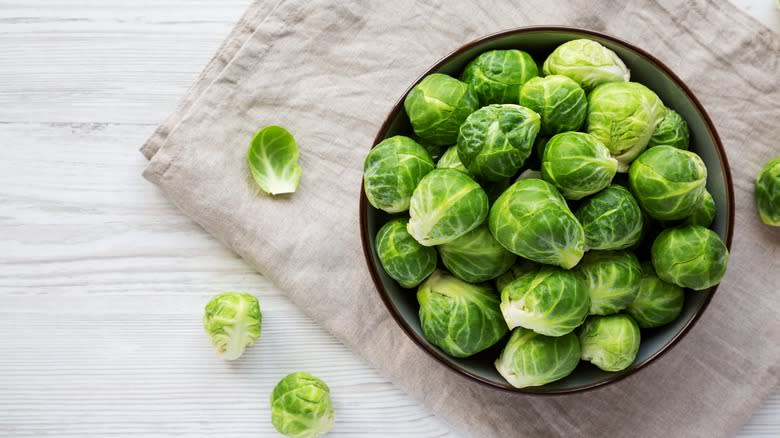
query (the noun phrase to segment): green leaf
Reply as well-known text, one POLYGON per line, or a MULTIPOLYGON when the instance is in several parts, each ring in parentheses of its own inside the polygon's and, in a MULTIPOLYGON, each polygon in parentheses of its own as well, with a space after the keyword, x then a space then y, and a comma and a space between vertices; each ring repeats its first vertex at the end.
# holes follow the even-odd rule
POLYGON ((301 168, 298 162, 298 148, 294 138, 287 130, 279 126, 271 126, 260 129, 253 138, 248 151, 248 164, 255 182, 264 192, 275 195, 295 192, 298 186, 301 174, 301 168))

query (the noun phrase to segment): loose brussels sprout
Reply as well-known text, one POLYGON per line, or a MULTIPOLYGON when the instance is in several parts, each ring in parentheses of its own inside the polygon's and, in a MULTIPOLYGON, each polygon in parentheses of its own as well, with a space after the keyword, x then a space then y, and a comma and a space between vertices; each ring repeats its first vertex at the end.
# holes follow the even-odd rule
POLYGON ((445 266, 457 277, 465 281, 475 283, 482 282, 493 279, 507 271, 515 261, 516 256, 505 249, 491 235, 487 225, 484 224, 454 240, 438 246, 439 253, 445 266))
POLYGON ((644 152, 633 162, 629 171, 629 186, 639 204, 649 216, 659 220, 679 220, 691 215, 699 204, 702 195, 705 191, 707 172, 706 166, 699 156, 695 153, 663 145, 654 147, 644 152))
POLYGON ((586 91, 590 90, 603 83, 629 81, 630 73, 624 63, 614 52, 595 41, 584 39, 578 39, 569 41, 559 46, 548 56, 543 65, 543 72, 545 76, 552 75, 564 75, 574 80, 586 91))
POLYGON ((574 213, 584 229, 586 244, 586 249, 609 250, 616 250, 629 248, 637 244, 642 236, 643 224, 643 215, 637 202, 628 190, 621 185, 613 184, 587 199, 580 205, 574 213))
POLYGON ((285 376, 275 387, 270 397, 272 424, 279 433, 285 436, 299 438, 315 438, 327 433, 333 425, 334 419, 334 414, 328 386, 321 380, 305 372, 297 372, 285 376))
POLYGON ((434 169, 422 179, 413 193, 410 204, 410 219, 406 230, 421 244, 425 246, 432 246, 449 242, 465 234, 483 223, 489 211, 488 198, 481 186, 463 172, 452 169, 434 169))
POLYGON ((571 332, 583 322, 588 314, 589 304, 588 290, 586 284, 573 272, 550 266, 541 266, 533 270, 523 273, 502 288, 500 309, 509 328, 523 327, 547 336, 561 336, 571 332))
POLYGON ((580 360, 581 350, 577 336, 572 333, 558 337, 549 337, 518 327, 512 331, 510 338, 496 362, 495 366, 500 375, 506 379, 509 384, 516 388, 523 388, 531 386, 540 386, 563 378, 570 374, 577 366, 580 360))
POLYGON ((689 144, 690 136, 688 126, 685 120, 674 110, 667 108, 664 119, 658 125, 652 135, 647 147, 662 145, 666 145, 685 150, 689 149, 689 144))
POLYGON ((535 272, 539 269, 537 264, 523 259, 517 259, 518 263, 514 264, 510 269, 500 276, 496 278, 495 282, 496 288, 499 292, 503 290, 503 288, 522 274, 530 272, 535 272))
POLYGON ((639 284, 642 272, 640 263, 635 255, 628 251, 592 251, 585 254, 582 260, 574 270, 585 282, 590 299, 590 305, 589 314, 604 315, 616 313, 624 309, 633 302, 639 290, 639 284))
POLYGON ((265 192, 273 195, 293 193, 297 189, 301 175, 301 167, 298 162, 299 154, 297 144, 293 136, 285 129, 279 126, 267 126, 257 132, 250 145, 247 156, 248 164, 255 183, 265 192))
POLYGON ((404 102, 405 109, 415 133, 424 140, 434 145, 450 145, 456 142, 458 135, 458 129, 468 116, 479 107, 477 95, 472 87, 465 83, 444 74, 435 73, 426 77, 410 91, 404 102))
POLYGON ((761 219, 764 224, 772 226, 780 226, 780 156, 766 163, 760 172, 756 180, 755 187, 755 201, 761 219))
POLYGON ((376 236, 376 251, 382 265, 387 274, 405 288, 412 288, 417 286, 435 270, 437 262, 437 254, 434 248, 420 245, 407 231, 408 219, 394 219, 385 224, 378 232, 376 236))
POLYGON ((470 115, 460 128, 458 139, 458 156, 472 174, 485 180, 494 181, 513 176, 529 157, 534 140, 540 128, 540 119, 538 114, 526 108, 516 105, 506 104, 502 105, 491 105, 481 108, 470 115))
POLYGON ((661 280, 655 273, 651 264, 646 262, 642 264, 642 277, 639 284, 639 291, 633 302, 627 307, 626 311, 637 323, 642 328, 650 328, 659 327, 674 321, 681 313, 684 302, 684 292, 681 287, 661 280))
POLYGON ((646 147, 654 131, 665 115, 665 107, 656 94, 642 84, 631 82, 623 83, 610 83, 602 85, 593 90, 588 97, 589 101, 589 107, 587 121, 587 132, 602 142, 619 162, 618 172, 626 172, 630 164, 646 147))
POLYGON ((536 63, 528 53, 518 50, 494 50, 483 53, 469 63, 464 70, 461 79, 465 82, 472 85, 478 96, 481 105, 509 103, 517 103, 517 97, 521 86, 530 79, 538 75, 538 69, 536 63))
POLYGON ((524 84, 520 91, 519 101, 522 106, 529 108, 539 114, 541 118, 541 132, 547 136, 551 136, 562 132, 579 130, 585 120, 587 113, 587 101, 585 93, 575 81, 565 76, 559 75, 533 78, 524 84))
POLYGON ((262 315, 257 298, 250 294, 234 292, 224 292, 213 297, 206 306, 203 321, 204 328, 218 354, 227 360, 234 360, 239 358, 248 346, 252 345, 261 335, 262 315))
POLYGON ((683 222, 684 225, 698 225, 706 227, 710 226, 714 220, 716 213, 716 205, 714 199, 709 191, 705 190, 702 195, 698 204, 694 209, 692 214, 686 218, 683 222))
POLYGON ((718 284, 725 273, 729 256, 728 250, 719 237, 715 232, 704 227, 696 225, 688 225, 680 227, 670 228, 662 231, 653 243, 651 250, 652 262, 658 277, 665 281, 684 287, 696 290, 703 290, 718 284))
POLYGON ((604 316, 590 316, 585 322, 581 330, 579 337, 582 353, 581 358, 592 363, 604 371, 620 371, 629 367, 636 358, 640 343, 640 331, 638 325, 630 316, 623 314, 604 316))
POLYGON ((433 161, 423 147, 410 138, 402 136, 395 136, 384 140, 375 146, 367 155, 364 164, 364 189, 369 203, 376 208, 389 213, 398 213, 409 209, 410 199, 415 188, 423 177, 434 168, 433 161))
POLYGON ((495 202, 490 210, 489 219, 490 230, 497 241, 511 252, 535 262, 556 265, 568 269, 576 265, 583 256, 585 239, 582 227, 570 210, 564 199, 552 185, 542 180, 530 178, 517 181, 504 192, 495 202))
POLYGON ((449 168, 459 170, 465 173, 470 174, 469 172, 460 160, 458 155, 457 146, 452 146, 445 151, 436 164, 436 168, 449 168))
POLYGON ((418 288, 417 297, 420 306, 419 315, 422 330, 425 338, 453 357, 468 357, 492 346, 506 334, 507 330, 499 309, 499 302, 495 290, 486 284, 470 284, 437 270, 418 288))
POLYGON ((563 196, 568 199, 577 200, 600 191, 609 185, 617 170, 618 164, 616 160, 610 156, 609 150, 594 137, 588 134, 579 132, 565 132, 554 136, 548 141, 545 147, 541 168, 543 179, 557 187, 563 196))

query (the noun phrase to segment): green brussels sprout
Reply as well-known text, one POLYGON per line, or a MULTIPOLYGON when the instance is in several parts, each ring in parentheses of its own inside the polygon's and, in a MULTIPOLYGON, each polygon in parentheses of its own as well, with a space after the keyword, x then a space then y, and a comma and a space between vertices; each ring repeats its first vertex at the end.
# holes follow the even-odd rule
POLYGON ((574 212, 575 216, 583 226, 586 242, 586 250, 616 250, 629 248, 637 244, 642 236, 644 219, 643 214, 637 202, 629 190, 620 185, 613 184, 585 200, 574 212))
POLYGON ((239 358, 244 352, 246 348, 256 342, 261 335, 262 315, 257 298, 250 294, 234 292, 225 292, 215 296, 207 303, 203 320, 203 326, 218 354, 226 360, 234 360, 239 358))
POLYGON ((367 155, 364 164, 364 189, 369 203, 376 208, 389 213, 396 213, 405 211, 409 209, 410 199, 415 188, 423 177, 434 168, 433 161, 423 147, 410 138, 402 136, 395 136, 384 140, 375 146, 367 155))
POLYGON ((626 369, 635 361, 640 343, 640 331, 638 325, 630 316, 622 314, 605 316, 590 316, 584 323, 580 332, 579 338, 581 349, 581 359, 590 362, 605 371, 620 371, 626 369))
POLYGON ((288 375, 281 379, 275 387, 270 397, 272 424, 279 433, 285 436, 297 438, 315 438, 328 433, 335 419, 329 388, 323 381, 305 372, 297 372, 288 375))
POLYGON ((517 258, 518 263, 514 264, 506 272, 495 279, 495 283, 497 291, 502 291, 504 287, 510 283, 523 273, 534 272, 538 269, 538 265, 527 260, 517 258))
POLYGON ((772 226, 780 226, 780 156, 766 163, 760 172, 756 180, 755 187, 755 200, 760 218, 764 224, 772 226))
POLYGON ((616 313, 624 309, 634 301, 639 290, 639 284, 642 273, 641 266, 637 258, 631 251, 592 251, 585 254, 582 260, 574 270, 585 282, 590 299, 590 305, 589 314, 604 315, 616 313))
POLYGON ((437 262, 437 254, 434 248, 420 245, 407 231, 408 219, 394 219, 385 224, 378 232, 376 236, 376 251, 382 265, 387 274, 405 288, 412 288, 417 286, 435 270, 437 262))
POLYGON ((665 115, 654 131, 648 143, 648 147, 662 145, 666 145, 685 150, 689 148, 690 135, 688 126, 685 120, 674 110, 667 108, 665 115))
POLYGON ((710 226, 714 220, 716 213, 716 205, 714 199, 708 190, 704 190, 698 204, 694 209, 692 214, 686 218, 683 222, 684 225, 698 225, 706 227, 710 227, 710 226))
POLYGON ((649 216, 659 220, 676 220, 683 219, 692 214, 699 204, 701 197, 705 191, 707 172, 706 166, 700 157, 694 153, 669 146, 662 145, 651 148, 640 155, 632 164, 629 171, 629 186, 639 204, 649 216))
POLYGON ((670 228, 661 232, 652 244, 651 251, 652 262, 658 277, 665 281, 679 286, 696 290, 704 290, 718 284, 725 273, 729 256, 728 250, 720 238, 714 231, 698 225, 689 225, 680 227, 670 228))
POLYGON ((529 109, 516 105, 505 104, 503 105, 491 105, 481 108, 468 116, 460 128, 457 144, 459 158, 471 173, 484 180, 493 181, 514 176, 530 155, 533 143, 540 127, 540 116, 529 109))
POLYGON ((489 219, 490 231, 499 243, 513 253, 535 262, 556 265, 568 269, 576 265, 583 256, 585 239, 582 227, 570 210, 564 199, 552 185, 542 180, 530 178, 517 181, 504 192, 495 202, 490 210, 489 219))
POLYGON ((482 106, 492 104, 517 103, 517 97, 521 86, 530 79, 538 75, 538 69, 536 63, 528 53, 518 50, 493 50, 481 54, 467 65, 462 74, 461 80, 472 85, 476 92, 482 106))
POLYGON ((548 56, 543 65, 543 72, 545 76, 552 75, 561 75, 566 76, 574 80, 586 91, 590 90, 601 84, 613 82, 627 82, 630 78, 630 72, 616 53, 595 41, 584 39, 578 39, 569 41, 559 46, 548 56))
POLYGON ((511 385, 516 388, 523 388, 533 386, 540 386, 566 377, 576 368, 579 363, 581 351, 577 336, 572 333, 558 337, 549 337, 518 327, 513 330, 509 340, 496 361, 495 366, 500 375, 511 385))
POLYGON ((568 77, 560 75, 551 75, 544 77, 536 77, 531 79, 522 86, 519 97, 520 105, 528 108, 539 114, 541 118, 541 131, 544 135, 549 136, 568 131, 578 131, 584 122, 587 112, 587 101, 585 93, 578 83, 568 77))
POLYGON ((660 327, 673 321, 678 317, 682 310, 684 302, 684 290, 679 286, 663 281, 656 275, 651 263, 642 263, 642 277, 639 284, 639 291, 633 302, 626 308, 626 312, 635 320, 640 328, 649 328, 660 327))
POLYGON ((483 223, 489 211, 488 198, 481 186, 463 172, 453 169, 434 169, 422 179, 413 193, 410 204, 410 219, 406 230, 421 244, 425 246, 432 246, 449 242, 465 234, 483 223))
POLYGON ((586 284, 573 272, 550 266, 541 266, 523 273, 501 289, 501 312, 510 330, 516 327, 523 327, 547 336, 561 336, 571 332, 583 322, 588 314, 589 304, 588 290, 586 284))
POLYGON ((478 98, 473 88, 467 84, 444 74, 434 73, 426 77, 409 92, 404 102, 404 107, 416 135, 433 145, 450 145, 456 142, 460 125, 465 121, 467 116, 473 112, 479 107, 478 98))
POLYGON ((253 179, 260 189, 272 195, 294 193, 298 186, 301 175, 301 167, 298 162, 299 154, 297 144, 293 136, 285 129, 279 126, 266 126, 258 131, 253 138, 247 153, 247 160, 253 179))
POLYGON ((507 328, 502 318, 496 291, 487 284, 471 284, 458 279, 441 271, 437 270, 418 288, 417 297, 420 306, 419 311, 420 322, 423 334, 426 339, 453 357, 468 357, 492 346, 506 334, 507 328))
POLYGON ((442 261, 449 271, 462 280, 473 283, 482 282, 493 279, 507 271, 514 263, 516 256, 508 251, 497 242, 490 233, 488 226, 484 224, 454 240, 438 246, 442 261))
POLYGON ((626 172, 631 162, 644 151, 654 131, 665 115, 665 107, 656 94, 642 84, 631 82, 611 83, 602 85, 593 90, 588 97, 589 101, 589 107, 587 119, 587 132, 594 136, 606 146, 618 161, 618 172, 626 172))
POLYGON ((579 132, 565 132, 553 136, 546 144, 542 161, 541 170, 543 179, 557 187, 563 196, 568 199, 577 200, 600 191, 609 185, 616 173, 618 165, 617 161, 611 157, 608 149, 594 137, 588 134, 579 132))
POLYGON ((463 164, 460 159, 458 155, 457 146, 450 146, 439 159, 435 166, 438 168, 449 168, 459 170, 470 175, 470 173, 463 164))

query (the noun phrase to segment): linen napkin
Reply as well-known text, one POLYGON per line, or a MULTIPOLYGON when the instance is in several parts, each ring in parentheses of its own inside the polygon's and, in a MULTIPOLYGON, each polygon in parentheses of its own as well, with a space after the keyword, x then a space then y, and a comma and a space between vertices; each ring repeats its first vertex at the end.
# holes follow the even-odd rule
POLYGON ((780 334, 778 288, 780 284, 780 233, 759 223, 752 201, 753 181, 763 162, 780 153, 780 92, 778 88, 780 38, 723 0, 653 0, 592 2, 532 0, 461 2, 399 0, 394 2, 307 0, 257 1, 179 107, 142 149, 151 160, 143 175, 158 186, 174 204, 279 286, 295 303, 358 354, 447 421, 474 437, 513 436, 727 436, 733 434, 780 380, 780 334), (477 36, 512 27, 541 24, 566 24, 606 32, 643 47, 664 61, 693 89, 711 115, 724 142, 733 174, 736 197, 735 233, 728 272, 707 311, 683 341, 653 365, 620 382, 582 394, 538 397, 497 391, 462 378, 428 356, 406 337, 382 304, 366 269, 359 236, 358 209, 362 163, 382 120, 406 87, 440 57, 477 36), (245 162, 246 148, 257 127, 277 123, 292 131, 299 143, 303 176, 296 194, 273 198, 256 190, 245 162))

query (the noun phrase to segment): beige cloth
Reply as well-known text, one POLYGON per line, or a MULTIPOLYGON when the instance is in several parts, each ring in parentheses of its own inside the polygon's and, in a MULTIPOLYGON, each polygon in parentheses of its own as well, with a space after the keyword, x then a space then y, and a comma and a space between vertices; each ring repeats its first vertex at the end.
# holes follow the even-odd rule
POLYGON ((293 301, 358 354, 446 420, 475 437, 540 436, 726 436, 733 433, 778 382, 780 355, 780 295, 780 231, 759 224, 752 200, 753 180, 762 163, 780 152, 780 92, 778 88, 780 38, 723 0, 602 2, 531 0, 466 2, 262 0, 255 3, 172 117, 163 124, 142 150, 151 160, 145 174, 183 211, 277 284, 293 301), (690 85, 712 116, 727 149, 736 190, 736 220, 732 256, 727 275, 707 311, 687 337, 657 363, 614 385, 577 395, 539 397, 500 392, 463 379, 426 355, 407 338, 383 306, 366 269, 359 236, 358 207, 362 162, 383 119, 409 83, 442 56, 475 37, 507 28, 539 24, 568 24, 606 32, 643 47, 669 65, 690 85), (297 194, 273 199, 256 190, 245 162, 246 148, 255 130, 267 124, 281 124, 293 132, 300 146, 303 175, 297 194))

